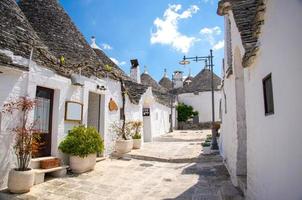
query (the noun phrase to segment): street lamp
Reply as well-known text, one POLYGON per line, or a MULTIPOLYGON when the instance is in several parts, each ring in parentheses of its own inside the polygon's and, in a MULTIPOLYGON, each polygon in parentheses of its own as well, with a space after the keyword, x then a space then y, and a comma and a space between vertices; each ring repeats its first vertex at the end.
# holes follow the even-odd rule
POLYGON ((217 132, 215 126, 215 114, 214 95, 214 89, 213 70, 213 65, 214 67, 213 60, 213 52, 211 48, 210 53, 210 55, 206 56, 202 56, 188 57, 184 56, 183 58, 184 59, 180 61, 179 64, 184 65, 190 64, 190 60, 197 62, 200 61, 204 61, 206 65, 210 67, 211 75, 211 85, 212 103, 212 124, 211 128, 212 132, 212 147, 210 147, 214 150, 216 150, 218 149, 217 138, 216 140, 217 132))
MULTIPOLYGON (((171 93, 170 96, 170 106, 171 110, 170 121, 170 132, 173 132, 173 107, 175 106, 173 106, 175 98, 174 99, 174 94, 171 93)), ((172 73, 172 80, 171 78, 172 84, 172 91, 174 88, 174 77, 172 73)), ((176 113, 175 114, 176 116, 176 113)))

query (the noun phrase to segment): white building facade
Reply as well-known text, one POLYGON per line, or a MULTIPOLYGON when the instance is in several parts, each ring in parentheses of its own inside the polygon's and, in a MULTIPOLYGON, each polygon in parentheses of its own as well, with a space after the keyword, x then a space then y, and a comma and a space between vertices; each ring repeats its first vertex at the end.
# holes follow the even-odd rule
POLYGON ((301 1, 284 1, 280 0, 270 1, 243 1, 235 2, 226 0, 220 2, 218 13, 225 16, 226 33, 225 74, 222 93, 222 153, 234 185, 240 186, 244 191, 247 199, 256 200, 272 199, 277 200, 290 199, 297 200, 302 198, 302 193, 300 187, 302 183, 302 157, 300 144, 302 140, 299 123, 300 115, 302 108, 300 101, 302 95, 300 91, 302 70, 300 66, 301 61, 299 53, 302 49, 302 41, 300 35, 302 23, 301 1), (239 14, 241 10, 246 10, 246 15, 239 14), (249 25, 243 26, 244 20, 248 20, 249 25), (231 66, 232 74, 228 70, 231 66), (252 34, 247 36, 248 32, 252 34))

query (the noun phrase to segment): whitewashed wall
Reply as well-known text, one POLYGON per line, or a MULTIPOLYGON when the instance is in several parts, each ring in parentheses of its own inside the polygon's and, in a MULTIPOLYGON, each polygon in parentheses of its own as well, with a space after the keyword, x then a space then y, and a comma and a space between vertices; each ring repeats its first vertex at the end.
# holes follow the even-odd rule
MULTIPOLYGON (((246 149, 246 137, 242 139, 242 135, 246 136, 245 121, 245 106, 243 74, 243 69, 241 65, 241 60, 240 55, 244 55, 244 50, 239 32, 235 22, 231 11, 229 11, 229 17, 227 14, 225 17, 225 29, 227 32, 228 26, 228 19, 230 19, 231 27, 230 31, 231 35, 232 65, 233 73, 227 77, 225 73, 223 89, 221 91, 222 124, 221 127, 221 148, 220 150, 224 159, 227 168, 231 176, 231 180, 235 186, 239 186, 238 185, 237 175, 245 175, 247 170, 242 170, 242 168, 246 168, 246 150, 242 148, 244 146, 246 149), (241 165, 245 164, 245 166, 241 165)), ((225 61, 224 65, 226 71, 228 68, 227 57, 227 53, 226 44, 225 49, 225 61)))
MULTIPOLYGON (((194 110, 199 112, 199 122, 203 123, 206 122, 211 122, 212 120, 212 96, 211 91, 207 91, 203 92, 199 92, 197 96, 193 93, 189 93, 179 94, 178 97, 179 102, 181 102, 191 106, 195 109, 194 110)), ((219 102, 221 98, 221 94, 219 91, 215 91, 214 94, 215 117, 215 121, 220 121, 219 114, 219 102)))
POLYGON ((302 2, 299 0, 286 1, 282 0, 276 0, 272 1, 266 1, 265 23, 262 27, 260 38, 260 52, 255 61, 245 72, 246 99, 248 142, 248 198, 260 200, 268 199, 281 200, 288 199, 295 200, 302 199, 302 192, 301 188, 302 182, 302 150, 301 146, 302 138, 301 130, 302 96, 301 88, 302 82, 302 70, 301 63, 302 41, 301 37, 302 17, 302 2), (275 115, 264 116, 264 104, 262 83, 262 79, 270 73, 272 73, 272 79, 275 115))

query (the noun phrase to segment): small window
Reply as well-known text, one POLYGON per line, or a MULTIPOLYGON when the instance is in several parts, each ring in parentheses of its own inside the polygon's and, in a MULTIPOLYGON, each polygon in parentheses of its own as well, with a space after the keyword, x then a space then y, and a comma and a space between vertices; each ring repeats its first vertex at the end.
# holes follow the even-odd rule
POLYGON ((271 74, 268 74, 263 80, 263 85, 264 101, 265 115, 269 115, 274 114, 274 107, 273 94, 273 90, 271 74))

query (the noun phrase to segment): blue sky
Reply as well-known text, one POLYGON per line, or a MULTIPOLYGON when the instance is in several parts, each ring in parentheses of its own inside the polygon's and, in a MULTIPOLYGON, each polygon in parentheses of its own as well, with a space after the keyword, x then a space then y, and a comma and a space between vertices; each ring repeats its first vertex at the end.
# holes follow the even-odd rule
MULTIPOLYGON (((164 68, 166 67, 170 78, 172 72, 176 70, 184 71, 184 75, 188 75, 188 66, 184 67, 178 63, 184 55, 189 56, 201 56, 208 55, 210 47, 214 49, 214 69, 216 74, 220 75, 223 52, 224 37, 223 30, 223 18, 216 15, 217 0, 129 0, 125 1, 117 0, 60 0, 61 4, 71 17, 74 22, 90 43, 91 36, 95 36, 97 44, 102 48, 109 57, 113 58, 126 73, 129 73, 130 67, 130 59, 138 58, 142 72, 145 65, 149 73, 158 81, 162 78, 164 68)), ((203 62, 196 63, 191 62, 190 67, 193 75, 196 75, 204 66, 203 62)))

